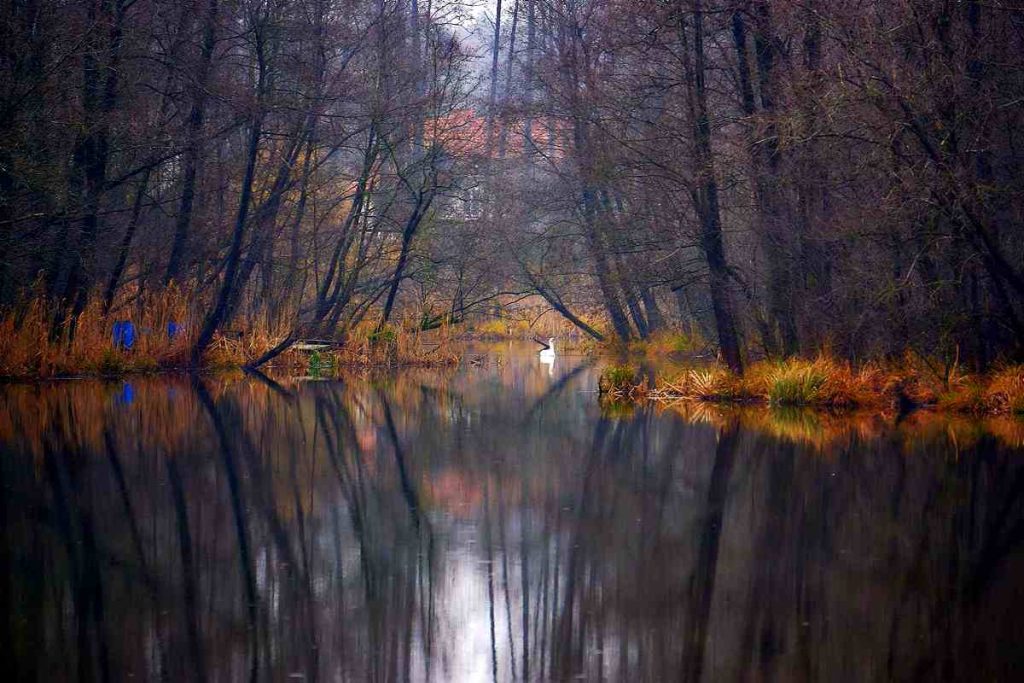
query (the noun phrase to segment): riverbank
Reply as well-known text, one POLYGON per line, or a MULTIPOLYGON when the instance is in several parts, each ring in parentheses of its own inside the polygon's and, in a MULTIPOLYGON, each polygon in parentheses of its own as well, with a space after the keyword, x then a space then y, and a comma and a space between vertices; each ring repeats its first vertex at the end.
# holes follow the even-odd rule
POLYGON ((701 366, 672 368, 643 372, 639 366, 627 364, 610 365, 602 374, 600 390, 605 399, 615 402, 634 401, 727 403, 806 407, 836 411, 862 410, 902 414, 924 408, 948 412, 981 415, 1024 415, 1024 365, 1004 365, 984 375, 966 373, 955 365, 938 371, 908 356, 902 364, 870 362, 857 367, 847 362, 820 356, 816 358, 754 362, 741 377, 714 363, 701 366))
MULTIPOLYGON (((0 381, 28 381, 75 377, 114 377, 191 370, 191 354, 200 320, 193 319, 187 299, 171 289, 150 295, 134 305, 131 317, 103 312, 100 301, 91 300, 72 325, 70 318, 54 326, 51 310, 41 296, 27 301, 20 308, 0 314, 0 381), (131 323, 130 336, 123 333, 123 320, 131 323)), ((379 333, 367 322, 349 331, 343 344, 316 349, 299 345, 274 356, 271 366, 300 374, 317 373, 327 374, 339 367, 368 368, 416 367, 452 365, 460 360, 459 346, 448 327, 424 332, 388 325, 379 333)), ((257 362, 289 336, 290 328, 283 325, 271 325, 258 318, 243 328, 233 328, 217 333, 201 358, 200 369, 239 369, 257 362)))
MULTIPOLYGON (((35 354, 10 357, 4 356, 0 347, 0 382, 28 382, 53 379, 82 378, 115 378, 203 370, 240 370, 252 366, 254 361, 276 346, 281 340, 272 338, 261 339, 254 335, 229 336, 217 334, 198 368, 190 364, 188 341, 147 349, 126 349, 110 347, 99 350, 87 350, 74 347, 70 353, 55 351, 50 344, 41 344, 35 354)), ((404 341, 392 343, 375 343, 365 338, 351 340, 342 347, 311 350, 290 349, 275 356, 273 361, 260 367, 298 375, 331 375, 342 369, 383 369, 448 366, 458 364, 462 355, 453 343, 446 341, 434 342, 404 341)), ((401 340, 413 335, 399 335, 401 340)))

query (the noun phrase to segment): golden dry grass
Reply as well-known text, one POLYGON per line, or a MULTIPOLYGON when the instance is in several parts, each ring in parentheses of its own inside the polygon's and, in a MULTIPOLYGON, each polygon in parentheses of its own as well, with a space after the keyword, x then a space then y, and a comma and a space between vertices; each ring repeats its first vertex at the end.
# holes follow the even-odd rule
MULTIPOLYGON (((123 303, 104 315, 99 297, 92 297, 73 324, 69 317, 53 325, 53 304, 36 292, 10 308, 0 311, 0 379, 35 379, 72 376, 112 376, 187 367, 202 315, 194 313, 194 300, 172 286, 163 291, 141 294, 129 290, 122 295, 123 303), (136 328, 135 344, 128 350, 115 347, 112 328, 118 320, 130 320, 136 328), (174 320, 183 330, 172 338, 168 337, 167 327, 174 320)), ((383 335, 374 335, 368 322, 351 331, 343 348, 320 355, 323 366, 353 365, 358 366, 444 365, 458 362, 460 356, 452 330, 447 327, 425 332, 390 326, 383 335)), ((251 316, 243 328, 233 328, 217 334, 202 358, 203 367, 238 368, 254 361, 281 342, 290 331, 286 324, 269 325, 265 316, 251 316)), ((273 365, 301 371, 309 369, 311 355, 290 349, 273 360, 273 365)))
MULTIPOLYGON (((538 297, 531 297, 506 309, 500 316, 468 321, 462 325, 462 338, 480 341, 547 339, 555 336, 559 350, 577 353, 588 353, 597 349, 597 342, 577 328, 538 297)), ((581 308, 573 312, 584 322, 599 331, 606 327, 602 313, 597 309, 581 308)))
POLYGON ((694 325, 684 330, 664 330, 653 333, 648 339, 641 341, 634 341, 630 343, 628 349, 629 353, 642 354, 649 357, 657 357, 672 354, 697 354, 708 347, 708 343, 694 325))
POLYGON ((995 373, 987 384, 982 395, 985 406, 991 412, 1001 414, 1007 413, 1018 415, 1024 415, 1024 365, 1012 365, 1001 369, 995 373))
POLYGON ((74 375, 111 375, 152 370, 179 365, 186 356, 192 340, 188 332, 188 309, 184 298, 172 287, 164 291, 139 296, 131 307, 132 315, 117 309, 105 316, 99 297, 92 297, 74 323, 69 316, 54 325, 52 321, 52 307, 43 296, 31 296, 11 309, 0 312, 0 376, 11 378, 40 378, 74 375), (129 351, 113 347, 112 325, 120 319, 131 319, 137 331, 134 347, 129 351), (185 325, 186 332, 169 339, 166 326, 171 320, 185 325))
POLYGON ((738 401, 748 397, 740 379, 723 367, 714 365, 704 367, 689 369, 668 379, 658 381, 658 388, 653 394, 653 398, 680 398, 712 402, 738 401))
POLYGON ((834 410, 863 409, 876 412, 897 412, 910 408, 930 407, 944 412, 986 414, 1024 414, 1024 365, 1007 365, 985 376, 970 375, 956 367, 941 377, 910 357, 899 363, 868 362, 858 367, 849 362, 821 355, 813 359, 794 358, 783 361, 761 361, 751 364, 742 377, 717 364, 669 371, 656 378, 656 388, 647 388, 642 392, 632 391, 622 373, 616 376, 611 397, 623 399, 650 399, 668 403, 683 401, 763 403, 774 406, 801 406, 834 410))
POLYGON ((342 347, 328 354, 334 366, 381 367, 403 366, 407 367, 452 365, 459 362, 461 355, 458 341, 452 328, 446 325, 427 331, 387 325, 379 334, 374 331, 374 325, 364 322, 351 331, 342 347))

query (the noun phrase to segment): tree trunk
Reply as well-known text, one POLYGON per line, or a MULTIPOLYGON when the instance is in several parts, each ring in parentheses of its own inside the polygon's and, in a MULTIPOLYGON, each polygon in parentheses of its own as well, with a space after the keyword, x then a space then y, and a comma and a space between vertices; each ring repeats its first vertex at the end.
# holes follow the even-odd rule
MULTIPOLYGON (((775 330, 763 340, 767 353, 774 354, 781 350, 786 356, 798 352, 798 340, 792 300, 794 293, 787 252, 786 223, 783 219, 785 200, 780 189, 780 155, 777 129, 773 118, 775 114, 774 51, 771 40, 769 15, 765 2, 758 2, 755 38, 755 47, 761 103, 766 121, 764 131, 759 130, 751 120, 748 130, 755 198, 757 207, 758 236, 768 265, 768 308, 779 339, 775 338, 775 330)), ((746 29, 742 13, 737 10, 732 13, 732 30, 737 59, 744 116, 752 120, 757 113, 747 60, 746 29)))
POLYGON ((650 287, 643 285, 640 288, 640 294, 646 314, 648 330, 649 334, 654 334, 665 327, 664 317, 658 305, 657 300, 650 287))
POLYGON ((205 115, 206 93, 216 40, 216 26, 218 11, 218 0, 209 0, 204 25, 203 42, 196 77, 196 84, 185 134, 187 146, 182 157, 183 177, 181 198, 175 224, 175 230, 171 253, 164 277, 164 285, 168 284, 171 280, 179 279, 189 237, 194 205, 196 180, 199 166, 205 115))
MULTIPOLYGON (((500 33, 501 25, 502 0, 496 0, 495 24, 491 58, 490 85, 486 123, 486 154, 489 156, 493 148, 495 131, 495 120, 497 112, 497 90, 499 63, 500 33)), ((511 53, 508 57, 511 61, 511 53)))
POLYGON ((583 204, 584 222, 587 235, 587 241, 595 262, 595 274, 605 307, 617 337, 623 342, 627 342, 633 337, 629 322, 621 306, 613 279, 612 269, 606 250, 598 221, 600 220, 593 191, 585 187, 583 191, 583 204))
POLYGON ((382 316, 375 329, 379 333, 390 319, 397 293, 404 274, 413 238, 424 216, 429 209, 433 199, 433 190, 418 193, 417 201, 403 231, 401 249, 398 262, 395 267, 382 316))
MULTIPOLYGON (((693 61, 692 78, 687 77, 695 115, 694 131, 696 162, 700 174, 697 207, 701 225, 699 242, 709 270, 710 295, 715 318, 722 357, 731 370, 738 374, 742 374, 743 368, 735 310, 722 233, 717 181, 715 173, 710 121, 708 111, 705 72, 705 59, 703 43, 703 0, 693 0, 693 34, 692 47, 693 61)), ((685 24, 680 35, 685 39, 685 24)), ((681 12, 680 21, 685 22, 681 12)))
POLYGON ((72 302, 72 331, 75 320, 85 307, 95 273, 95 250, 101 227, 99 214, 106 183, 107 166, 109 157, 109 123, 117 101, 123 26, 128 4, 122 0, 114 5, 108 0, 90 5, 90 21, 101 26, 104 22, 97 14, 97 8, 111 24, 105 52, 109 53, 104 70, 106 78, 101 78, 100 49, 93 47, 83 55, 83 133, 76 145, 72 162, 73 196, 78 195, 81 218, 77 245, 72 256, 72 262, 63 295, 65 302, 72 302))
POLYGON ((104 316, 110 311, 116 292, 125 269, 132 242, 139 223, 144 198, 146 193, 151 172, 147 170, 143 175, 136 190, 136 195, 134 200, 129 224, 122 238, 118 253, 118 260, 109 278, 105 292, 103 308, 104 316))
MULTIPOLYGON (((511 91, 513 74, 513 59, 515 52, 516 37, 518 21, 519 7, 519 0, 514 0, 510 36, 510 41, 506 65, 505 84, 502 101, 506 98, 511 91)), ((498 158, 504 158, 506 154, 508 127, 502 124, 499 131, 498 158)))
MULTIPOLYGON (((233 296, 252 196, 263 121, 263 97, 266 78, 266 69, 262 54, 260 54, 257 88, 257 111, 251 124, 247 148, 246 164, 232 238, 225 266, 225 272, 213 307, 206 317, 191 354, 191 365, 199 366, 203 353, 212 341, 213 336, 225 319, 229 304, 233 296)), ((257 31, 257 50, 262 51, 263 46, 257 31)))

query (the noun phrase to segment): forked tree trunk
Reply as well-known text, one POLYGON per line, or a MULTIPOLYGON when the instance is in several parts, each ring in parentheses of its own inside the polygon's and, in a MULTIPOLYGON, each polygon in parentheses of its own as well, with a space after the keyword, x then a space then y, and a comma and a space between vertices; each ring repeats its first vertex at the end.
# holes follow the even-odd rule
POLYGON ((252 123, 249 139, 246 168, 242 184, 242 189, 232 237, 232 241, 227 258, 223 279, 213 308, 206 317, 191 355, 191 363, 195 366, 199 365, 202 354, 212 341, 213 336, 225 319, 229 303, 233 296, 236 277, 238 272, 242 246, 251 201, 255 170, 262 124, 262 116, 258 115, 256 120, 252 123))
POLYGON ((105 291, 103 308, 104 316, 109 312, 127 264, 132 242, 140 220, 144 198, 146 193, 151 172, 147 170, 143 175, 136 190, 132 211, 128 226, 119 246, 117 263, 111 273, 105 291))

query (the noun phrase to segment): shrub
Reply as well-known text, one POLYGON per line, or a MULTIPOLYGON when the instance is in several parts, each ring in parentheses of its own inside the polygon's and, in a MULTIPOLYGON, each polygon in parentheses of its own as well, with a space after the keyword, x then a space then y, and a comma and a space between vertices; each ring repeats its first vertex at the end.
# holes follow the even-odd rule
POLYGON ((672 351, 679 353, 691 353, 695 352, 701 348, 703 343, 699 336, 685 333, 678 333, 670 336, 669 343, 672 351))

